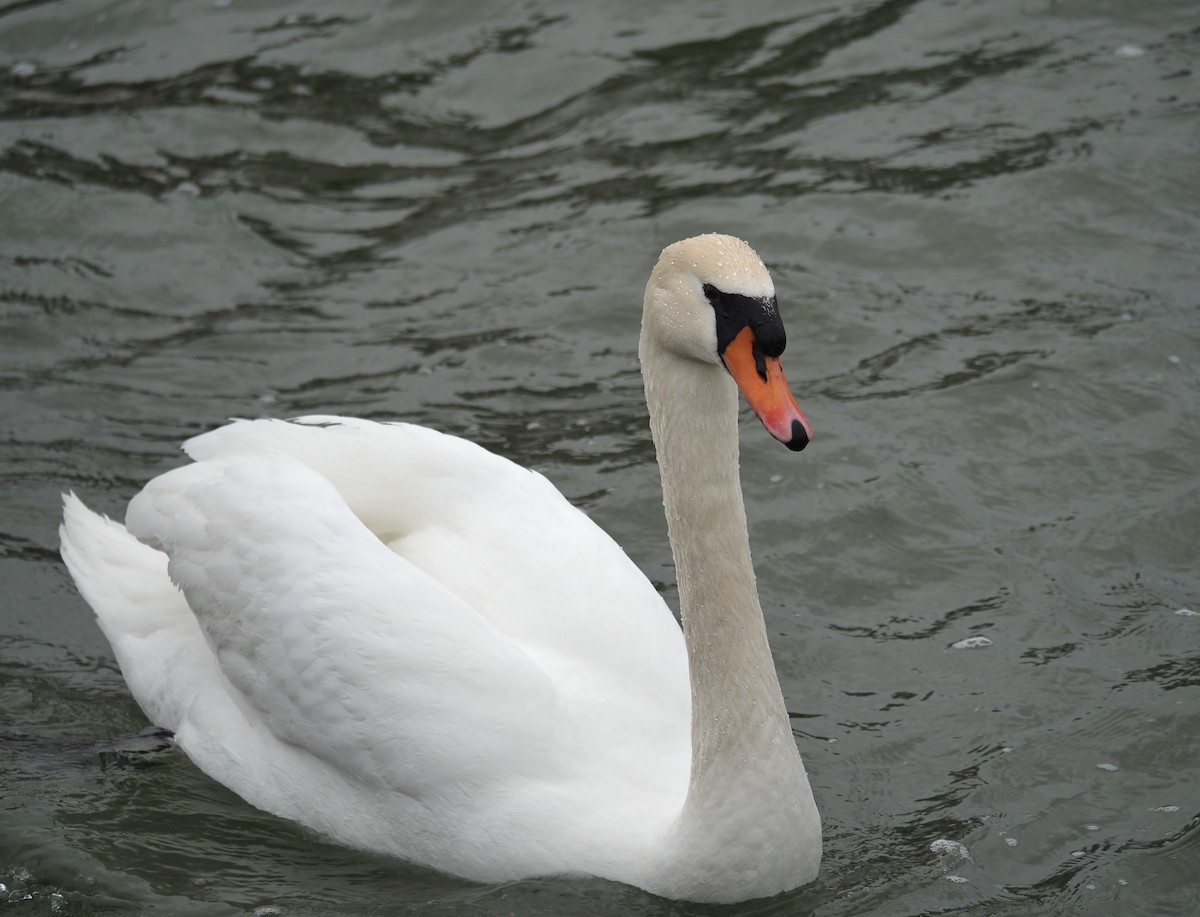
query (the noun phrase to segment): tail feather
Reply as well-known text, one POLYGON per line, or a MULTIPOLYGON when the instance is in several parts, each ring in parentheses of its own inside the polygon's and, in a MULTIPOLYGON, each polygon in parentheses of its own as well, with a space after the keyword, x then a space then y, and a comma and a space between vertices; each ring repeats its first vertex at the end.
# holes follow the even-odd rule
POLYGON ((185 599, 168 577, 166 555, 136 540, 122 525, 88 509, 73 493, 64 495, 64 520, 60 528, 61 554, 80 592, 95 613, 100 626, 111 645, 129 688, 147 716, 158 726, 177 729, 190 701, 188 685, 197 669, 211 669, 216 662, 185 599))

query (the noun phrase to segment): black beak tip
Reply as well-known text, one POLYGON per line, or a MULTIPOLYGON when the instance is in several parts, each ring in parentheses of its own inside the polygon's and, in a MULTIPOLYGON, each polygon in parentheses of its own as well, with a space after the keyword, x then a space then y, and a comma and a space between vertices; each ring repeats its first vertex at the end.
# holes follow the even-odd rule
POLYGON ((791 438, 784 443, 788 449, 794 451, 802 451, 810 442, 809 438, 802 424, 797 420, 793 420, 791 431, 791 438))

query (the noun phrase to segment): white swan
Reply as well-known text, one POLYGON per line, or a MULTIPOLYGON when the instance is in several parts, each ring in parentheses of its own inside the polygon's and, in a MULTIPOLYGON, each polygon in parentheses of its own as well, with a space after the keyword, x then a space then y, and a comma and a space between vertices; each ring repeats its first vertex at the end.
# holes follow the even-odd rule
POLYGON ((586 874, 618 880, 670 898, 725 903, 771 895, 813 880, 820 860, 821 825, 774 671, 755 585, 738 474, 737 387, 741 388, 770 432, 793 449, 804 448, 812 431, 787 389, 778 360, 785 343, 771 279, 753 249, 733 237, 706 234, 665 248, 646 287, 639 351, 678 579, 683 633, 654 589, 614 542, 542 477, 466 441, 421 427, 333 417, 237 422, 191 440, 183 447, 195 462, 155 478, 129 505, 126 530, 67 495, 61 536, 66 564, 109 640, 133 695, 151 720, 174 731, 176 742, 201 769, 257 807, 304 824, 337 841, 486 883, 547 874, 586 874))

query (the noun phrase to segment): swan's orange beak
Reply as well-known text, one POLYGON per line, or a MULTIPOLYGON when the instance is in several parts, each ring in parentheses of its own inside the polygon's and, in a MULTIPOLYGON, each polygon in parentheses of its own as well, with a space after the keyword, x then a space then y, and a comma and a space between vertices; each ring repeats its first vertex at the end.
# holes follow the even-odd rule
POLYGON ((750 327, 745 327, 729 343, 721 355, 724 363, 751 407, 771 434, 793 451, 802 450, 812 438, 811 423, 797 405, 789 389, 778 357, 765 357, 750 327))

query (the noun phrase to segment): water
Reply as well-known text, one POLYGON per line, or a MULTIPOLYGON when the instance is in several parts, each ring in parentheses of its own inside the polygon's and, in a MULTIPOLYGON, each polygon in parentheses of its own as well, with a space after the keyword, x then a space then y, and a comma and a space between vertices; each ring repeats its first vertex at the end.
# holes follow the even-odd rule
POLYGON ((0 7, 0 358, 3 604, 0 608, 0 900, 27 914, 711 913, 601 881, 550 879, 484 888, 335 847, 247 806, 176 755, 111 744, 147 726, 56 555, 57 494, 68 487, 115 516, 145 479, 178 463, 177 442, 232 417, 334 412, 416 420, 469 437, 545 473, 605 525, 673 602, 673 579, 634 355, 642 286, 659 247, 710 228, 749 238, 773 269, 791 342, 784 364, 817 438, 797 457, 745 419, 743 473, 763 603, 784 689, 826 824, 826 862, 816 885, 729 911, 759 914, 1184 914, 1200 910, 1200 623, 1200 540, 1198 75, 1194 3, 925 1, 691 4, 448 3, 22 2, 0 7))

